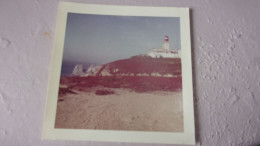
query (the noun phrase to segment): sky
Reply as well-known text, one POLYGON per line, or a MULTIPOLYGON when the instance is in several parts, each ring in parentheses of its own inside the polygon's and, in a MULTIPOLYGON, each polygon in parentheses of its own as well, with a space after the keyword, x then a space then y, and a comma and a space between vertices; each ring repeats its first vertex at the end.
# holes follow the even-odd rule
POLYGON ((165 35, 169 35, 170 49, 180 49, 180 19, 176 17, 149 17, 131 16, 99 15, 85 14, 69 13, 67 18, 66 33, 64 45, 63 60, 65 62, 81 62, 91 64, 103 64, 111 62, 116 60, 129 58, 133 56, 141 54, 145 54, 149 52, 154 48, 158 49, 162 47, 163 40, 165 35))

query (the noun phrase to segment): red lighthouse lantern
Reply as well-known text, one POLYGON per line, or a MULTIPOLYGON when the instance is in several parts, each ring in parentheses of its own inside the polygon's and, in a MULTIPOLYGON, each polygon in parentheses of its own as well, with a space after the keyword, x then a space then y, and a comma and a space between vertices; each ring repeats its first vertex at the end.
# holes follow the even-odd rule
POLYGON ((169 41, 169 37, 167 35, 164 37, 164 41, 168 42, 169 41))

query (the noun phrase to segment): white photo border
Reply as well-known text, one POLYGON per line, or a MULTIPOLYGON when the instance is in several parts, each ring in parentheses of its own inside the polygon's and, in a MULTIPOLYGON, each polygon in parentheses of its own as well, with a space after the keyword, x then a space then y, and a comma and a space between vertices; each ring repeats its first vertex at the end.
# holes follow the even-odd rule
POLYGON ((190 32, 189 8, 161 7, 126 6, 102 5, 88 4, 65 2, 60 2, 59 4, 58 11, 53 52, 52 53, 51 68, 48 86, 48 90, 43 125, 42 138, 45 139, 77 140, 100 141, 119 142, 153 143, 176 144, 195 144, 194 110, 193 97, 191 53, 190 32), (107 15, 132 16, 170 17, 179 17, 180 19, 182 60, 182 78, 183 106, 184 128, 184 133, 170 132, 155 132, 133 131, 99 130, 77 129, 60 129, 54 128, 57 104, 58 93, 60 78, 60 67, 61 69, 66 27, 68 13, 90 14, 107 15))

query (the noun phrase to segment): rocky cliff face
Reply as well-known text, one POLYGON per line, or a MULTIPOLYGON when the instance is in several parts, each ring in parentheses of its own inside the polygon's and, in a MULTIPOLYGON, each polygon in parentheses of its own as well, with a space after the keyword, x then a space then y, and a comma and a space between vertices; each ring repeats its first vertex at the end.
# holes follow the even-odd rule
POLYGON ((97 76, 97 75, 99 71, 102 67, 102 65, 96 65, 98 66, 92 65, 87 69, 87 70, 86 74, 83 76, 97 76))
POLYGON ((74 67, 73 73, 72 71, 72 76, 82 76, 86 74, 86 72, 83 65, 81 64, 77 65, 74 67))
POLYGON ((180 77, 181 75, 181 59, 179 58, 153 58, 146 56, 134 56, 134 57, 127 59, 115 61, 107 64, 95 66, 93 65, 88 68, 86 72, 84 69, 83 65, 79 65, 75 66, 75 68, 73 72, 73 75, 78 76, 145 76, 166 77, 180 77))

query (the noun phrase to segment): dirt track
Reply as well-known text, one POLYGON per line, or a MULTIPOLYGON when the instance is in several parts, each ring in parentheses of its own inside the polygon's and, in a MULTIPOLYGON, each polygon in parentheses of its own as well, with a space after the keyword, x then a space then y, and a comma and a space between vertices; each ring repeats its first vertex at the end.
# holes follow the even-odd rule
POLYGON ((156 91, 139 93, 129 89, 96 87, 90 88, 88 92, 72 90, 78 94, 71 93, 60 95, 59 99, 63 99, 58 102, 57 110, 55 128, 91 129, 116 130, 150 131, 177 132, 183 132, 182 92, 156 91), (104 89, 113 91, 113 94, 105 95, 96 95, 95 91, 104 89))

